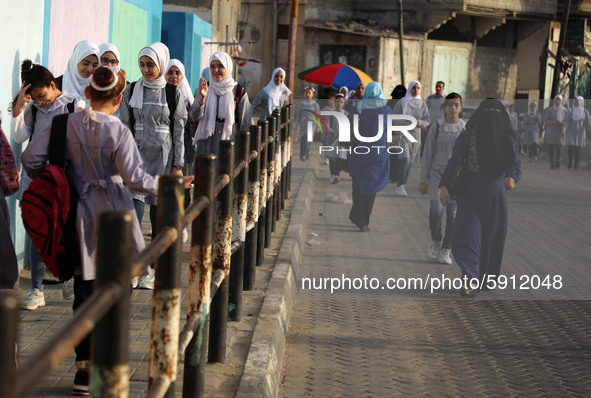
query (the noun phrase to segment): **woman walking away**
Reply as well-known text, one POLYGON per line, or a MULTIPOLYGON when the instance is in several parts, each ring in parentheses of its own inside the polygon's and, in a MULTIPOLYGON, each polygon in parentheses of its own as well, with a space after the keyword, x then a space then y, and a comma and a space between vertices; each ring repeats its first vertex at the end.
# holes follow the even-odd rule
POLYGON ((452 239, 452 253, 462 272, 462 276, 467 282, 460 291, 461 297, 473 297, 481 289, 488 289, 500 274, 508 221, 506 190, 512 190, 521 177, 521 163, 512 138, 512 129, 508 114, 498 99, 485 99, 466 125, 466 129, 460 134, 454 145, 451 157, 442 176, 440 184, 440 201, 443 206, 448 207, 453 201, 447 188, 461 158, 465 156, 465 167, 461 174, 461 182, 457 196, 457 210, 452 239))
POLYGON ((529 158, 528 162, 538 162, 538 156, 540 132, 540 127, 542 122, 540 114, 538 110, 536 101, 532 101, 529 106, 529 110, 524 116, 521 124, 523 133, 524 144, 528 148, 529 158))
POLYGON ((418 141, 416 143, 408 142, 405 138, 401 138, 401 133, 397 132, 394 137, 394 141, 400 141, 400 145, 403 150, 401 154, 399 154, 398 177, 397 187, 395 191, 395 196, 408 196, 405 187, 413 162, 418 161, 421 145, 421 128, 429 126, 429 111, 426 104, 420 97, 421 85, 419 81, 412 81, 409 85, 406 95, 397 103, 393 110, 393 114, 402 114, 411 116, 415 118, 417 122, 417 126, 408 132, 418 141))
POLYGON ((274 68, 271 79, 269 82, 254 98, 251 105, 251 112, 253 116, 257 112, 259 108, 263 108, 259 120, 266 120, 267 117, 272 114, 275 109, 280 109, 289 103, 291 92, 288 87, 284 84, 285 72, 282 68, 274 68))
POLYGON ((370 82, 364 92, 364 98, 356 106, 348 116, 352 126, 354 114, 359 114, 359 134, 364 137, 376 137, 379 131, 384 132, 378 140, 374 141, 368 151, 354 151, 355 146, 362 146, 367 147, 366 143, 359 141, 355 135, 351 139, 351 153, 348 158, 349 173, 353 179, 352 190, 352 196, 353 204, 348 218, 358 227, 361 232, 368 232, 370 219, 376 195, 380 191, 388 185, 389 171, 389 156, 387 151, 379 149, 388 147, 387 138, 387 115, 392 113, 384 97, 381 86, 376 82, 370 82))
POLYGON ((430 259, 437 260, 443 264, 451 264, 451 242, 456 212, 456 204, 454 199, 445 209, 439 199, 440 192, 439 185, 441 177, 451 155, 455 140, 464 129, 466 123, 458 117, 462 109, 462 98, 458 93, 452 92, 446 96, 443 104, 441 105, 444 109, 444 117, 439 119, 431 126, 426 139, 422 161, 421 178, 419 189, 420 193, 424 195, 428 193, 430 200, 429 223, 432 244, 428 254, 430 259), (442 224, 444 209, 446 214, 445 236, 442 236, 442 224))
MULTIPOLYGON (((158 188, 158 177, 147 174, 142 166, 142 159, 130 131, 116 118, 112 116, 120 105, 126 84, 124 76, 117 68, 100 67, 93 75, 90 86, 84 89, 92 107, 69 116, 67 123, 66 140, 66 172, 69 180, 75 185, 80 197, 77 208, 77 230, 80 245, 81 263, 76 265, 74 275, 74 312, 91 296, 95 279, 96 233, 96 218, 101 212, 114 210, 132 212, 134 208, 128 188, 149 195, 156 195, 158 188)), ((27 148, 22 156, 23 165, 29 175, 34 176, 39 174, 47 163, 49 157, 48 148, 51 133, 49 126, 27 148)), ((88 395, 90 347, 90 335, 75 348, 77 371, 74 380, 74 395, 88 395)), ((138 252, 144 248, 144 242, 138 220, 133 217, 133 230, 134 252, 138 252)))
POLYGON ((562 144, 562 138, 565 133, 563 124, 566 116, 566 110, 562 105, 562 95, 559 94, 554 97, 554 105, 546 109, 544 115, 545 133, 544 140, 547 146, 551 169, 557 169, 560 167, 560 163, 562 144))
POLYGON ((586 146, 586 135, 591 132, 591 118, 589 112, 584 107, 584 98, 581 96, 577 96, 573 101, 573 107, 567 112, 564 124, 564 128, 566 132, 566 145, 568 148, 568 162, 567 166, 569 170, 573 167, 576 171, 579 166, 581 148, 586 146))
MULTIPOLYGON (((126 90, 120 112, 121 120, 133 133, 146 171, 152 175, 162 175, 169 174, 183 176, 184 158, 184 130, 187 117, 187 110, 182 92, 178 87, 167 85, 165 74, 169 61, 169 49, 162 43, 157 42, 143 48, 138 55, 138 63, 142 76, 137 82, 130 84, 130 90, 126 90)), ((140 193, 136 193, 132 191, 137 216, 141 226, 145 204, 151 205, 149 215, 153 234, 156 230, 157 196, 140 193)), ((141 277, 138 283, 138 288, 153 289, 153 275, 141 277)))
POLYGON ((99 56, 100 50, 96 44, 87 40, 83 40, 76 45, 68 62, 67 68, 64 74, 56 79, 56 84, 59 89, 83 100, 84 100, 88 106, 89 102, 84 93, 84 89, 88 86, 91 76, 99 65, 99 56))
POLYGON ((209 73, 210 77, 209 86, 204 78, 200 79, 197 98, 192 107, 190 113, 191 120, 199 122, 193 143, 196 147, 196 154, 218 154, 220 140, 234 140, 238 131, 248 131, 252 121, 252 116, 249 98, 244 87, 236 83, 232 76, 233 62, 230 56, 224 52, 216 52, 209 58, 209 73))
MULTIPOLYGON (((22 85, 18 95, 13 104, 12 109, 13 139, 18 143, 27 142, 32 143, 39 137, 40 133, 50 125, 54 116, 83 110, 86 102, 71 93, 63 92, 57 87, 56 80, 51 72, 42 65, 34 64, 29 60, 24 60, 21 66, 21 75, 22 85)), ((25 238, 29 249, 29 261, 31 273, 31 290, 22 303, 21 308, 32 311, 45 305, 45 298, 43 290, 43 281, 46 271, 46 267, 34 246, 28 233, 25 238)), ((21 175, 21 186, 17 194, 17 199, 21 202, 24 191, 28 189, 32 179, 23 171, 21 175)), ((73 280, 63 282, 62 288, 63 298, 70 301, 73 297, 73 280)))

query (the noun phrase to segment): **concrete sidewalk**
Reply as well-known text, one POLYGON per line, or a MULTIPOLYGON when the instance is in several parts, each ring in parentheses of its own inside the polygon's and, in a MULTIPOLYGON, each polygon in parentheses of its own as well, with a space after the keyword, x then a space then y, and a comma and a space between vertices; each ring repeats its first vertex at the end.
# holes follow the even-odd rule
POLYGON ((461 276, 457 264, 445 265, 429 260, 428 198, 417 193, 420 166, 414 165, 407 185, 408 197, 395 197, 393 183, 377 195, 368 233, 361 233, 348 219, 350 204, 341 203, 337 198, 351 194, 351 179, 345 176, 338 185, 330 185, 328 169, 320 166, 306 233, 306 246, 295 279, 298 288, 292 309, 278 396, 289 397, 540 396, 591 396, 591 313, 589 221, 591 214, 591 171, 550 170, 547 162, 529 163, 524 159, 523 178, 514 191, 508 193, 509 211, 509 228, 502 271, 509 279, 505 288, 479 294, 476 299, 460 299, 457 288, 448 287, 432 290, 434 278, 461 276), (389 277, 407 283, 392 290, 385 286, 389 277), (312 281, 312 288, 301 288, 305 277, 312 281), (353 288, 341 288, 345 283, 352 283, 353 288))

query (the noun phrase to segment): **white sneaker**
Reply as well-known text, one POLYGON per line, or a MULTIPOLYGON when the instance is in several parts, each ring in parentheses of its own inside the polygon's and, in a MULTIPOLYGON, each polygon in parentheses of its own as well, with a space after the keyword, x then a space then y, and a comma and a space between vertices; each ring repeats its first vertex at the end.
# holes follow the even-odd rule
POLYGON ((44 297, 44 293, 38 289, 34 288, 36 289, 31 290, 24 300, 21 306, 21 309, 29 310, 31 311, 46 305, 44 297))
POLYGON ((441 245, 440 247, 440 242, 433 241, 432 245, 429 250, 429 258, 432 260, 438 260, 440 255, 441 245))
POLYGON ((185 227, 182 231, 182 243, 186 243, 188 239, 188 232, 186 228, 185 227))
POLYGON ((138 284, 139 285, 137 285, 139 289, 143 289, 154 290, 155 277, 155 273, 150 274, 152 275, 146 275, 139 277, 138 284))
POLYGON ((132 288, 137 288, 139 280, 139 277, 134 277, 131 282, 132 286, 132 288))
POLYGON ((329 160, 327 157, 324 161, 325 166, 326 165, 329 165, 329 160))
POLYGON ((442 264, 452 264, 451 251, 450 249, 442 249, 439 256, 439 262, 442 264))
POLYGON ((394 194, 396 195, 394 196, 399 196, 406 197, 407 195, 407 193, 404 186, 405 185, 401 185, 396 188, 394 194))
POLYGON ((74 279, 72 278, 62 283, 62 289, 63 299, 66 300, 72 300, 74 297, 74 279))
POLYGON ((332 184, 337 184, 339 182, 339 178, 335 175, 331 175, 331 180, 330 180, 332 184))

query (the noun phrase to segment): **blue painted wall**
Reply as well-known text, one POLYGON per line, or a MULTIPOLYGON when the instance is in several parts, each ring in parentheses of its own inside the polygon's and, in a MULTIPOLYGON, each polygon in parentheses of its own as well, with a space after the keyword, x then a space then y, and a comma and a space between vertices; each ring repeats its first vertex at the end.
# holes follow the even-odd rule
POLYGON ((201 60, 203 51, 207 53, 209 49, 204 47, 202 43, 204 39, 211 39, 213 30, 212 25, 206 22, 195 15, 190 13, 172 12, 163 12, 162 21, 162 40, 170 49, 171 58, 176 58, 183 62, 188 80, 193 91, 197 88, 201 72, 201 60))

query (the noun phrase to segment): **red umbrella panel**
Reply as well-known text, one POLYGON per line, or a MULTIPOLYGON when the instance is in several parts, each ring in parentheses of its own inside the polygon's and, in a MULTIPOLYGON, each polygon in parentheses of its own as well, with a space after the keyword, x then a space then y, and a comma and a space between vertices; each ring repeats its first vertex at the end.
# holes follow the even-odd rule
POLYGON ((362 82, 366 85, 373 81, 369 76, 362 71, 349 65, 341 64, 330 64, 309 69, 298 74, 298 77, 310 83, 331 87, 335 89, 339 89, 344 86, 351 90, 354 90, 359 82, 362 82))

